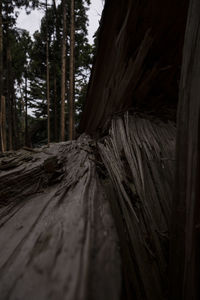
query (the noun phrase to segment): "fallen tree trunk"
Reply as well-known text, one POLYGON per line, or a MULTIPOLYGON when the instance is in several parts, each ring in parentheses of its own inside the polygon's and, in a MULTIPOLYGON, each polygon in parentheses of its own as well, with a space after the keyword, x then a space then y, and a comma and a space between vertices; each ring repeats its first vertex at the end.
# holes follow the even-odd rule
POLYGON ((8 168, 1 171, 2 193, 6 193, 7 201, 3 201, 1 192, 1 205, 0 240, 4 245, 0 251, 0 290, 2 299, 13 299, 17 296, 21 299, 86 299, 121 299, 121 289, 123 299, 137 299, 146 300, 167 299, 168 287, 167 267, 168 263, 169 223, 171 212, 171 204, 174 167, 174 157, 175 127, 173 123, 164 123, 157 119, 144 115, 126 115, 113 119, 109 135, 99 141, 96 149, 96 142, 83 136, 78 141, 51 145, 51 147, 38 150, 12 153, 13 157, 1 159, 1 165, 8 168), (120 240, 123 274, 121 274, 121 267, 117 236, 109 207, 108 198, 112 208, 120 240), (123 276, 124 288, 120 283, 123 276))
MULTIPOLYGON (((121 268, 117 236, 111 214, 108 201, 95 169, 95 157, 92 151, 93 143, 87 138, 83 138, 77 142, 56 144, 38 153, 31 153, 31 161, 23 163, 6 171, 1 171, 0 177, 2 185, 6 190, 7 198, 5 202, 1 191, 0 226, 0 242, 2 246, 0 250, 0 289, 1 299, 54 299, 82 300, 87 299, 120 299, 121 281, 121 268), (62 177, 58 182, 53 180, 57 178, 57 171, 55 159, 61 163, 63 170, 62 177), (44 186, 43 179, 49 179, 44 186), (23 192, 25 197, 20 197, 23 192), (54 156, 54 163, 51 162, 54 156)), ((16 162, 23 162, 20 154, 16 162)))

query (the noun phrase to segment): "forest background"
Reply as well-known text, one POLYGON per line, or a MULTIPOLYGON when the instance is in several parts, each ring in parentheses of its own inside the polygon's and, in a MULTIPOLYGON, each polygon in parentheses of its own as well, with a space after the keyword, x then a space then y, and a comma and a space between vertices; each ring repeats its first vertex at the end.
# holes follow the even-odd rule
POLYGON ((91 45, 88 40, 88 11, 91 0, 71 0, 53 1, 27 0, 3 0, 0 4, 0 77, 1 147, 2 151, 18 149, 24 146, 33 147, 74 138, 76 129, 79 122, 86 94, 88 82, 95 51, 95 43, 91 45), (33 34, 33 39, 27 30, 17 27, 17 20, 20 8, 26 9, 27 14, 34 10, 42 10, 44 15, 41 21, 40 29, 33 34))

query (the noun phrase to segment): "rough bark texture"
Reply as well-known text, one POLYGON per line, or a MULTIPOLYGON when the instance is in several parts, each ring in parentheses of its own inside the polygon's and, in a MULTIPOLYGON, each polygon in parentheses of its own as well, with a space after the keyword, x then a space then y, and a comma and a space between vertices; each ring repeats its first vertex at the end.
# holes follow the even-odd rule
POLYGON ((195 300, 200 299, 200 289, 199 285, 200 277, 200 211, 200 188, 199 184, 200 172, 200 2, 197 0, 190 0, 190 6, 185 40, 180 89, 180 93, 178 117, 177 154, 176 186, 173 206, 173 210, 171 246, 171 263, 170 267, 171 289, 171 295, 170 299, 193 299, 195 300))

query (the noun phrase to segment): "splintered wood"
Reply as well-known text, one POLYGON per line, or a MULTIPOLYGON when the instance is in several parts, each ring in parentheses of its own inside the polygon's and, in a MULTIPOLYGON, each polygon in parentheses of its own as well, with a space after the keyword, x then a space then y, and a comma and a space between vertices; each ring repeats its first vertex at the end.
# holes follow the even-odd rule
MULTIPOLYGON (((120 299, 121 289, 121 267, 118 240, 107 197, 96 172, 92 144, 88 138, 83 137, 77 141, 52 145, 47 149, 43 148, 40 153, 31 153, 27 162, 23 161, 21 152, 15 154, 18 165, 0 172, 0 180, 6 194, 6 202, 1 191, 0 226, 0 299, 41 300, 103 300, 120 299), (25 198, 20 194, 24 192, 25 198), (18 188, 21 193, 17 192, 18 188)), ((8 158, 4 157, 1 165, 11 164, 8 158)))
POLYGON ((129 298, 133 300, 133 293, 136 293, 136 299, 152 299, 154 300, 167 298, 167 289, 168 285, 167 276, 169 232, 173 186, 174 180, 174 168, 175 164, 174 159, 175 135, 176 131, 173 123, 164 123, 158 120, 151 120, 145 117, 131 116, 126 113, 123 118, 113 119, 109 135, 98 144, 100 154, 105 165, 117 194, 116 199, 110 198, 115 215, 121 242, 124 270, 126 278, 127 288, 129 291, 129 298))

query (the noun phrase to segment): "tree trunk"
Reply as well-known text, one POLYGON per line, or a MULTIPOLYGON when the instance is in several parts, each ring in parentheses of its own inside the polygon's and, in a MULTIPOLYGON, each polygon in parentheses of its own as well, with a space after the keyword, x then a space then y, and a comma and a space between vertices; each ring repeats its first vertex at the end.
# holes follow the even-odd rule
POLYGON ((2 3, 0 0, 0 100, 3 93, 3 33, 2 26, 3 28, 2 15, 2 3))
POLYGON ((71 17, 70 36, 70 72, 69 91, 69 138, 70 140, 74 139, 75 128, 74 127, 74 57, 75 39, 75 31, 74 12, 74 0, 71 0, 71 17))
POLYGON ((63 14, 63 29, 62 48, 62 55, 61 59, 62 61, 61 78, 61 131, 60 140, 63 141, 65 140, 65 100, 66 82, 66 0, 62 0, 63 14))
POLYGON ((6 138, 6 114, 5 97, 3 96, 1 96, 1 142, 2 152, 5 152, 7 147, 6 138))
POLYGON ((49 82, 49 46, 48 33, 48 29, 47 12, 47 0, 46 1, 46 79, 47 99, 47 123, 48 141, 48 145, 49 147, 50 139, 50 99, 49 82))
POLYGON ((60 39, 60 32, 59 27, 60 29, 58 16, 57 11, 56 2, 57 1, 53 0, 53 6, 54 12, 56 23, 56 37, 58 42, 60 39))
MULTIPOLYGON (((0 2, 0 101, 1 99, 0 103, 1 119, 1 124, 0 122, 1 128, 1 143, 2 151, 4 152, 6 149, 6 145, 4 143, 4 139, 3 132, 5 128, 3 130, 3 120, 2 118, 3 114, 2 107, 3 97, 2 99, 3 93, 3 34, 2 25, 3 27, 2 20, 2 2, 0 2)), ((5 102, 5 97, 4 99, 4 104, 5 102)))
POLYGON ((56 74, 54 70, 54 136, 56 143, 58 140, 58 119, 57 104, 57 85, 56 74))
POLYGON ((12 92, 11 96, 12 110, 12 121, 13 129, 12 127, 13 133, 13 137, 14 149, 18 149, 19 145, 18 147, 19 140, 19 136, 18 134, 19 130, 17 122, 17 115, 16 98, 14 84, 14 82, 13 77, 11 81, 12 87, 11 85, 12 90, 11 90, 12 92))
POLYGON ((9 143, 9 150, 13 150, 13 111, 11 95, 11 73, 10 75, 11 67, 11 57, 9 41, 9 37, 7 34, 7 55, 6 53, 7 59, 7 87, 6 85, 7 91, 7 95, 8 113, 8 125, 9 143))
POLYGON ((27 77, 26 75, 25 82, 25 146, 29 146, 28 139, 28 102, 27 87, 27 77))

